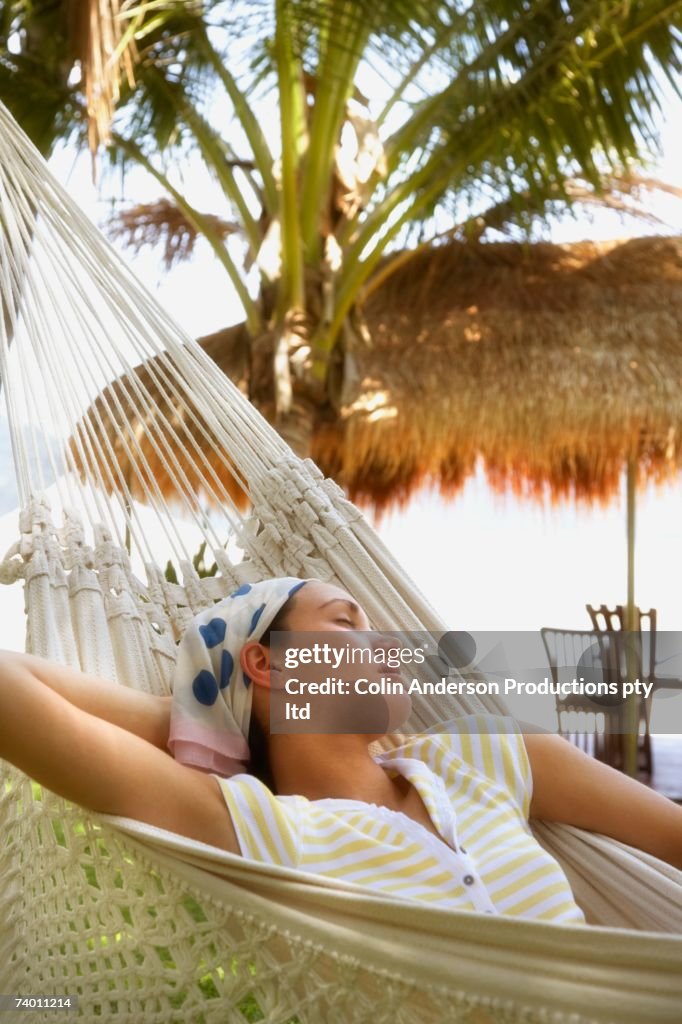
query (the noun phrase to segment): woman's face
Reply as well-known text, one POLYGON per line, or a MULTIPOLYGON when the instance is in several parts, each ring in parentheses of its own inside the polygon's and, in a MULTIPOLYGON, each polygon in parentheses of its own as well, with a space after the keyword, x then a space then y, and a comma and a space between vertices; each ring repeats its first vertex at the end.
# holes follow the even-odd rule
MULTIPOLYGON (((345 647, 396 647, 396 640, 383 637, 380 633, 372 632, 367 614, 346 591, 336 585, 310 580, 295 595, 287 609, 286 628, 289 633, 316 633, 316 637, 300 638, 302 645, 315 641, 345 647), (337 640, 328 634, 344 633, 337 640)), ((327 728, 329 732, 358 732, 366 737, 368 742, 401 727, 411 712, 411 700, 406 694, 356 695, 354 691, 354 680, 358 678, 378 678, 387 671, 384 666, 347 662, 336 668, 329 665, 318 666, 314 669, 290 671, 289 675, 305 675, 317 679, 329 675, 349 681, 350 692, 336 701, 327 696, 318 699, 319 714, 333 719, 337 729, 327 728), (372 727, 373 722, 381 722, 383 726, 372 727)), ((272 689, 285 684, 276 680, 274 671, 271 676, 272 689)), ((399 674, 393 671, 392 678, 399 679, 399 674)))

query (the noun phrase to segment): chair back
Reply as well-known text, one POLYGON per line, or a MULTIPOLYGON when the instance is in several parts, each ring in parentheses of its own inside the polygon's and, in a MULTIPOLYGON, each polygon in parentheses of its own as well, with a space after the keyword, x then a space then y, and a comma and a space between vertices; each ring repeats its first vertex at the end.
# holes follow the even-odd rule
MULTIPOLYGON (((545 627, 539 631, 547 654, 552 680, 555 684, 575 678, 609 681, 619 681, 621 654, 617 636, 600 630, 575 630, 545 627)), ((619 696, 591 697, 578 694, 569 694, 565 696, 557 695, 555 699, 560 734, 588 753, 608 763, 614 763, 617 759, 618 737, 621 731, 622 700, 619 696)))
MULTIPOLYGON (((581 672, 594 673, 602 673, 605 678, 619 680, 619 646, 611 634, 597 630, 576 630, 545 627, 540 630, 541 636, 547 655, 553 682, 558 684, 573 672, 577 678, 581 672)), ((557 706, 561 705, 566 710, 595 710, 595 698, 572 694, 565 696, 557 696, 557 706)))
MULTIPOLYGON (((644 611, 635 606, 635 616, 636 630, 639 635, 641 672, 643 677, 648 681, 654 680, 656 672, 656 646, 657 612, 654 608, 644 611), (647 651, 645 651, 644 638, 645 634, 647 639, 647 651)), ((626 608, 622 605, 618 605, 613 609, 609 609, 604 603, 597 607, 586 603, 586 609, 590 617, 594 630, 607 633, 625 630, 626 608)))

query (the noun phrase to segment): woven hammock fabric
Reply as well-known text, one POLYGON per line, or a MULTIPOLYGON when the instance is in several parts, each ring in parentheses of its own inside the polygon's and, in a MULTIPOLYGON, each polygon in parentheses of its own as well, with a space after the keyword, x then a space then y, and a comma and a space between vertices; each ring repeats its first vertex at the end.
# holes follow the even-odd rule
MULTIPOLYGON (((23 829, 28 835, 54 814, 64 830, 64 839, 49 836, 25 850, 24 891, 37 890, 21 944, 0 948, 17 959, 3 979, 4 990, 27 991, 22 981, 27 964, 32 964, 33 990, 46 991, 55 984, 34 974, 36 958, 60 974, 59 992, 81 990, 87 1021, 99 1010, 103 1019, 119 1021, 232 1021, 225 1009, 257 1003, 268 1022, 286 1022, 295 1012, 299 1020, 338 1023, 384 1020, 424 1024, 439 1021, 553 1022, 616 1021, 628 1024, 679 1019, 679 943, 672 939, 625 931, 576 929, 469 914, 450 915, 430 908, 370 898, 352 886, 329 886, 274 866, 266 869, 166 833, 121 819, 84 818, 75 810, 65 812, 51 797, 46 807, 35 807, 23 829), (61 855, 61 871, 73 862, 82 872, 76 895, 62 885, 46 895, 41 862, 54 842, 61 855)), ((2 911, 8 900, 3 886, 2 911)))
MULTIPOLYGON (((22 502, 17 542, 0 564, 0 582, 25 586, 28 650, 155 693, 168 693, 178 637, 192 617, 241 584, 273 575, 314 576, 343 584, 366 609, 374 628, 427 629, 446 628, 354 507, 311 463, 299 461, 202 351, 165 316, 66 195, 6 112, 0 108, 0 294, 6 315, 0 320, 0 367, 22 502), (199 579, 188 548, 144 463, 144 450, 125 428, 125 412, 134 408, 176 479, 181 511, 194 518, 217 564, 216 576, 199 579), (167 553, 179 570, 182 584, 167 581, 126 481, 117 478, 111 439, 117 431, 130 452, 167 553), (252 514, 242 517, 213 470, 223 458, 252 500, 252 514), (150 405, 143 377, 132 368, 144 360, 167 390, 169 415, 150 405), (228 554, 219 525, 201 508, 201 493, 215 496, 241 552, 228 554), (168 439, 196 453, 202 484, 184 479, 168 439), (203 439, 210 458, 198 453, 194 423, 198 408, 210 431, 203 439), (41 492, 53 490, 52 507, 41 492)), ((368 1023, 546 1024, 677 1021, 682 997, 682 873, 615 842, 565 827, 538 825, 538 837, 561 861, 593 928, 578 928, 444 911, 248 861, 139 823, 90 814, 38 788, 5 764, 0 779, 0 992, 79 995, 81 1019, 117 1022, 236 1022, 255 1014, 267 1024, 368 1023)), ((502 708, 496 701, 467 700, 441 705, 440 717, 502 708)), ((416 730, 434 724, 433 708, 417 701, 411 724, 416 730)), ((28 1012, 23 1021, 49 1019, 28 1012)))

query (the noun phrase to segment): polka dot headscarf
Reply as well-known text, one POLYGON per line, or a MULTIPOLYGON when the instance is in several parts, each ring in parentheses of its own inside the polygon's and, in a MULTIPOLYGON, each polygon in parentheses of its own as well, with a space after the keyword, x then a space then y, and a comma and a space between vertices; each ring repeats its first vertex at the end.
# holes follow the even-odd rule
POLYGON ((249 761, 248 735, 252 701, 252 682, 241 668, 240 653, 243 646, 262 637, 279 611, 306 581, 291 577, 283 577, 252 584, 245 584, 221 602, 196 617, 182 638, 173 679, 173 696, 168 747, 176 761, 226 777, 244 771, 249 761))

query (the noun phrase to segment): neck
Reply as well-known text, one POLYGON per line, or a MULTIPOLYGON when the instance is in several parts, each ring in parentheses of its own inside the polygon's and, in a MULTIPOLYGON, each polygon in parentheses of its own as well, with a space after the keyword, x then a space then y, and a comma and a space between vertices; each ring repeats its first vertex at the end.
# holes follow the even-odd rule
POLYGON ((391 806, 400 803, 402 787, 400 780, 392 780, 369 754, 367 737, 360 735, 297 735, 275 734, 270 737, 269 755, 277 792, 281 795, 297 794, 311 799, 340 798, 361 800, 391 806))

